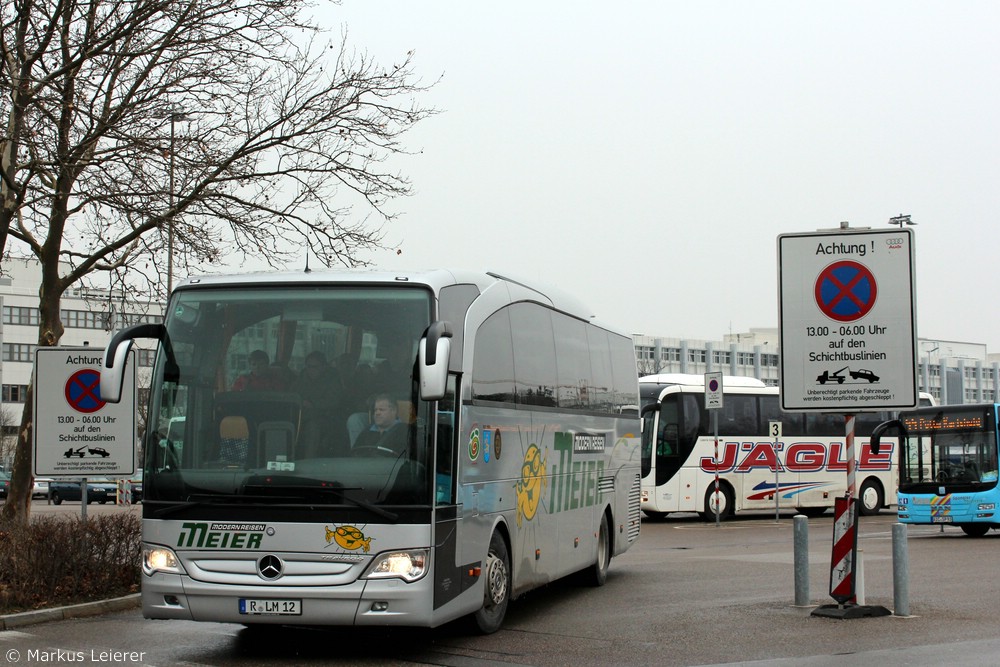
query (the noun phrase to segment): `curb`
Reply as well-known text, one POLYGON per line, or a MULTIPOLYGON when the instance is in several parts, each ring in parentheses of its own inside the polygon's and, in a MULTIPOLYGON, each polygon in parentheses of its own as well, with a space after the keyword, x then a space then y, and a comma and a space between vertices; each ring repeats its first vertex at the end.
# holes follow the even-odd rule
POLYGON ((118 611, 122 611, 139 607, 141 603, 139 592, 122 597, 49 609, 42 609, 6 615, 0 615, 0 631, 12 629, 46 622, 98 615, 118 611))

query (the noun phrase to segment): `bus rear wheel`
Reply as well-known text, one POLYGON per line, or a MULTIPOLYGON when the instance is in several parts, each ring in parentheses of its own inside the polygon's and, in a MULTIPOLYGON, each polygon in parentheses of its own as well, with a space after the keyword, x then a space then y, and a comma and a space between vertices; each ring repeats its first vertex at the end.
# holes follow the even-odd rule
POLYGON ((884 502, 884 498, 882 489, 878 482, 868 479, 862 485, 859 493, 860 505, 860 513, 864 516, 870 516, 877 515, 883 507, 884 502))
POLYGON ((648 510, 643 510, 643 513, 650 519, 656 521, 665 521, 669 514, 669 512, 665 512, 648 510))
POLYGON ((735 505, 733 497, 733 493, 729 486, 725 484, 720 484, 717 501, 714 482, 706 492, 704 506, 705 510, 699 513, 702 519, 708 521, 714 521, 717 512, 720 520, 724 520, 734 514, 734 509, 735 505))
POLYGON ((597 551, 595 563, 581 572, 583 583, 596 587, 604 585, 606 581, 611 559, 611 543, 608 516, 605 512, 602 517, 597 538, 597 551))
POLYGON ((474 621, 479 631, 483 634, 491 634, 500 629, 510 600, 511 586, 511 573, 509 553, 505 541, 499 532, 494 532, 491 540, 485 565, 483 569, 485 588, 483 606, 473 614, 474 621))

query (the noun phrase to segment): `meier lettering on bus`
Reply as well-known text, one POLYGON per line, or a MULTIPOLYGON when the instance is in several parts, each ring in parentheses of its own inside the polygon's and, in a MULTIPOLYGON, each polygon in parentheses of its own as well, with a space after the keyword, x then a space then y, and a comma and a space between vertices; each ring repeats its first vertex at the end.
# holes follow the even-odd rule
POLYGON ((211 548, 232 549, 260 549, 263 536, 263 528, 259 531, 235 530, 209 530, 208 522, 185 522, 178 536, 177 547, 211 548))
MULTIPOLYGON (((784 461, 780 463, 775 459, 774 442, 729 442, 720 444, 721 459, 716 467, 714 457, 709 456, 700 458, 700 466, 703 471, 714 474, 718 466, 718 473, 746 473, 756 470, 782 471, 799 472, 816 472, 822 470, 847 472, 846 445, 842 442, 830 442, 829 447, 820 442, 778 443, 779 451, 785 450, 784 461), (741 450, 747 453, 741 457, 741 450)), ((888 443, 878 454, 873 454, 869 442, 861 443, 857 470, 862 471, 887 471, 891 469, 892 444, 888 443)))
POLYGON ((548 505, 548 512, 553 513, 595 505, 598 501, 597 482, 604 470, 604 461, 590 459, 582 461, 574 460, 574 437, 567 433, 556 433, 554 437, 554 448, 559 454, 559 463, 552 465, 552 482, 550 486, 550 499, 548 505))

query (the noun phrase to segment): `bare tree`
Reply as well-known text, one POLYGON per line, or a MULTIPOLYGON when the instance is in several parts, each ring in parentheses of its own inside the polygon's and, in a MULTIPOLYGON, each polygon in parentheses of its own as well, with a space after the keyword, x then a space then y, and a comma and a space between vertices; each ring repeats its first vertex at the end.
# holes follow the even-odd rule
POLYGON ((14 412, 6 406, 0 406, 0 466, 8 466, 14 451, 14 430, 18 422, 15 419, 14 412))
POLYGON ((658 374, 668 367, 667 362, 644 358, 637 360, 637 369, 639 377, 658 374))
MULTIPOLYGON (((392 218, 385 203, 410 192, 410 182, 389 166, 392 156, 406 152, 399 141, 408 128, 432 112, 414 99, 428 88, 414 75, 411 51, 389 67, 347 47, 346 36, 332 44, 320 44, 321 33, 301 17, 304 3, 293 0, 88 0, 13 0, 0 5, 0 114, 6 126, 0 138, 0 252, 32 254, 41 262, 39 345, 57 345, 64 330, 59 317, 60 296, 73 284, 101 288, 115 294, 164 293, 172 271, 160 271, 176 260, 181 267, 219 263, 226 255, 261 257, 275 267, 308 251, 324 264, 358 265, 359 250, 381 246, 383 225, 392 218)), ((1 515, 4 519, 25 519, 30 505, 31 392, 29 386, 16 453, 10 496, 1 515)))

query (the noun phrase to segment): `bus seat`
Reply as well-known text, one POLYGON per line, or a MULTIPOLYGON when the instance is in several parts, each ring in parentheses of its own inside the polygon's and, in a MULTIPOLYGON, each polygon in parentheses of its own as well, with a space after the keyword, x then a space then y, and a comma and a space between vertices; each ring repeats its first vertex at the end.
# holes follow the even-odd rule
POLYGON ((246 418, 238 415, 231 415, 221 418, 219 430, 220 441, 219 458, 222 462, 243 465, 246 461, 249 445, 249 429, 246 418))
POLYGON ((265 465, 271 461, 288 461, 292 459, 292 449, 295 438, 295 427, 292 422, 282 421, 268 421, 260 423, 257 434, 258 451, 262 453, 262 460, 259 465, 265 465))
POLYGON ((397 406, 398 418, 402 423, 407 424, 415 423, 417 415, 413 403, 408 400, 397 400, 397 406))

